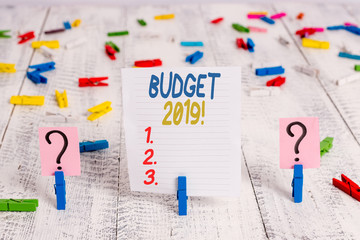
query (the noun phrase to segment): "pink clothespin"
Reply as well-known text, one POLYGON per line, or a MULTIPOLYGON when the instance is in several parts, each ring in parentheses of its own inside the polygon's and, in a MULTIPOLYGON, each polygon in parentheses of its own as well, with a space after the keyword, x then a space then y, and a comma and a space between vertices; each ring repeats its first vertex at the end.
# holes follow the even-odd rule
POLYGON ((283 17, 286 16, 286 13, 282 12, 282 13, 275 14, 270 17, 272 19, 278 19, 283 17))
POLYGON ((263 14, 249 14, 247 15, 248 19, 258 19, 262 17, 265 17, 267 15, 263 14))
POLYGON ((250 31, 251 32, 261 32, 266 33, 267 31, 267 29, 266 28, 262 28, 250 26, 248 26, 248 28, 250 31))
POLYGON ((357 27, 357 24, 354 24, 349 22, 345 22, 344 25, 347 26, 353 26, 357 27))

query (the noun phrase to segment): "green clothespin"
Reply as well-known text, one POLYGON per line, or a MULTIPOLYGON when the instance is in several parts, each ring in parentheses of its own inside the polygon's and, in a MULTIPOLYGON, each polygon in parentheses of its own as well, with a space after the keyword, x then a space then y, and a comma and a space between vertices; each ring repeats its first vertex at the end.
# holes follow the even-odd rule
POLYGON ((321 157, 331 149, 333 145, 332 146, 333 138, 331 137, 326 137, 325 139, 320 142, 320 153, 321 157))
POLYGON ((355 65, 355 71, 360 71, 360 65, 355 65))
POLYGON ((36 207, 38 206, 38 199, 0 199, 0 211, 16 211, 25 212, 36 211, 36 207))
POLYGON ((147 24, 143 19, 139 19, 137 20, 140 25, 142 26, 146 26, 147 24))
POLYGON ((250 31, 249 29, 239 24, 235 23, 233 23, 232 26, 234 29, 240 32, 244 32, 249 33, 250 31))
POLYGON ((107 45, 108 45, 112 47, 116 52, 120 52, 120 48, 114 43, 111 41, 109 41, 104 44, 107 45))
POLYGON ((11 38, 11 36, 10 35, 6 35, 6 33, 10 32, 10 30, 0 30, 0 38, 11 38))
POLYGON ((120 36, 127 35, 130 33, 127 31, 121 31, 119 32, 110 32, 107 34, 109 37, 114 36, 120 36))

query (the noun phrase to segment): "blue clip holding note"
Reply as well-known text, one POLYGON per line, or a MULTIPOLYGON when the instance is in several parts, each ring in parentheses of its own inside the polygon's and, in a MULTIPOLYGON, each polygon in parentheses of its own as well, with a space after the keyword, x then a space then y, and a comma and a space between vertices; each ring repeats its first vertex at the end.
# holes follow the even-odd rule
POLYGON ((184 216, 187 215, 187 200, 188 198, 186 194, 186 177, 184 176, 179 176, 178 179, 178 186, 177 195, 179 210, 179 214, 180 216, 184 216))
POLYGON ((57 202, 57 209, 60 210, 65 210, 66 200, 66 189, 65 185, 64 172, 62 171, 55 171, 55 183, 54 185, 57 202))
POLYGON ((62 24, 64 24, 64 28, 68 30, 71 29, 71 25, 69 21, 67 21, 62 24))
POLYGON ((55 68, 55 62, 50 62, 46 63, 40 64, 29 66, 29 68, 34 69, 39 72, 44 72, 52 70, 56 69, 55 68))
POLYGON ((190 47, 195 46, 202 46, 204 45, 203 42, 199 41, 187 42, 183 41, 179 44, 181 44, 181 46, 192 46, 190 47))
POLYGON ((107 140, 101 140, 97 141, 88 141, 79 143, 80 149, 80 153, 83 152, 89 152, 98 150, 105 149, 109 147, 109 144, 107 140))
POLYGON ((302 201, 303 182, 303 165, 301 164, 297 164, 295 165, 294 166, 294 174, 292 184, 293 189, 292 194, 293 199, 294 197, 294 202, 297 203, 301 203, 302 201))
POLYGON ((254 49, 255 45, 251 38, 248 38, 247 41, 247 45, 249 52, 254 52, 254 49))
POLYGON ((259 18, 265 22, 266 22, 270 24, 275 24, 275 21, 274 20, 269 18, 265 16, 263 17, 259 18))
POLYGON ((197 51, 196 52, 186 57, 185 61, 187 62, 191 62, 189 63, 193 64, 195 63, 203 57, 203 52, 197 51))
POLYGON ((258 76, 275 75, 282 74, 286 71, 285 70, 282 66, 278 66, 276 67, 260 68, 256 69, 255 74, 258 76))

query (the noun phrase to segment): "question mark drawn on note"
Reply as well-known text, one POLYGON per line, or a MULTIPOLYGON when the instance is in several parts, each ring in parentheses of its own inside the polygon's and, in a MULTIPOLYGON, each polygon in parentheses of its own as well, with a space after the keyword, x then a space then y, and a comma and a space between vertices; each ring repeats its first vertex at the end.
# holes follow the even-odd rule
MULTIPOLYGON (((291 127, 295 125, 297 125, 301 127, 302 129, 302 134, 296 142, 295 147, 294 145, 294 150, 297 155, 299 152, 299 146, 302 140, 303 140, 307 133, 307 129, 303 123, 296 121, 298 122, 293 122, 288 125, 286 130, 289 136, 290 135, 292 137, 296 136, 291 132, 291 127)), ((295 158, 295 161, 299 161, 299 158, 295 158)))
MULTIPOLYGON (((68 140, 66 135, 62 132, 58 130, 52 130, 46 134, 45 138, 48 144, 51 144, 50 138, 49 138, 51 134, 56 133, 60 134, 63 138, 64 140, 64 144, 62 149, 60 153, 58 154, 56 162, 57 164, 61 164, 61 158, 65 152, 68 146, 68 140)), ((58 166, 57 169, 60 170, 63 168, 60 166, 58 166)))

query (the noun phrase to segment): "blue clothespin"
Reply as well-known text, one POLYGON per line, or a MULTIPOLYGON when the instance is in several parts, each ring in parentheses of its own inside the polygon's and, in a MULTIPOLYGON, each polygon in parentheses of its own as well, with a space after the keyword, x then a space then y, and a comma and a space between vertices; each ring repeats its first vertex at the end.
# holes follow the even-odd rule
POLYGON ((64 28, 68 30, 71 29, 71 25, 69 21, 67 21, 62 24, 64 24, 64 28))
POLYGON ((99 150, 108 148, 109 146, 109 144, 107 140, 101 140, 97 141, 93 141, 95 142, 89 141, 79 143, 80 149, 80 153, 83 152, 87 152, 99 150))
POLYGON ((60 210, 65 210, 66 200, 66 189, 65 184, 64 175, 63 171, 55 171, 55 185, 54 183, 55 192, 57 200, 57 209, 60 210))
POLYGON ((355 55, 344 52, 339 52, 339 55, 338 56, 340 57, 352 59, 356 60, 360 60, 360 55, 355 55))
POLYGON ((36 84, 42 83, 46 84, 47 82, 47 78, 41 75, 40 74, 38 71, 35 71, 31 72, 27 72, 27 76, 30 80, 36 84))
POLYGON ((338 26, 331 26, 327 27, 327 30, 338 30, 345 29, 345 26, 341 25, 336 25, 338 26))
POLYGON ((275 24, 275 21, 274 20, 269 18, 265 16, 263 17, 259 18, 265 22, 266 22, 270 24, 275 24))
POLYGON ((36 71, 40 72, 44 72, 52 70, 56 69, 55 68, 55 62, 50 62, 46 63, 40 64, 29 66, 29 68, 36 69, 36 71))
POLYGON ((181 46, 203 46, 204 45, 203 42, 200 41, 196 42, 187 42, 183 41, 179 44, 181 44, 181 46))
POLYGON ((345 26, 344 29, 354 34, 359 35, 360 35, 360 28, 359 28, 355 26, 345 26))
POLYGON ((293 189, 292 194, 295 203, 301 203, 302 201, 303 182, 303 165, 301 164, 297 164, 295 165, 294 166, 294 175, 293 179, 292 184, 293 189))
POLYGON ((197 61, 203 57, 203 52, 197 51, 196 52, 188 56, 187 56, 185 61, 188 62, 190 62, 192 64, 196 63, 197 61))
POLYGON ((254 52, 254 49, 255 45, 251 38, 248 38, 247 41, 247 45, 249 52, 254 52))
POLYGON ((177 195, 179 210, 179 215, 182 216, 187 215, 187 200, 188 198, 186 194, 186 177, 184 176, 179 176, 178 179, 178 186, 177 195))
POLYGON ((256 69, 255 74, 258 76, 275 75, 282 74, 286 71, 285 70, 282 66, 278 66, 276 67, 260 68, 256 69))

